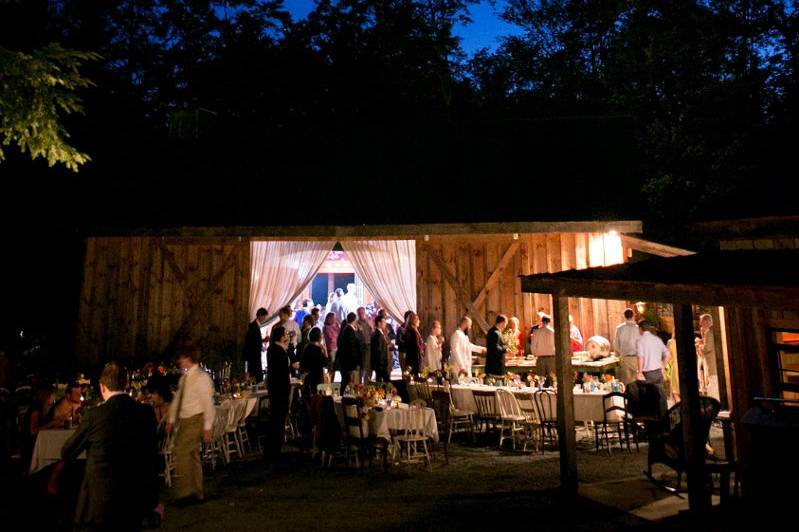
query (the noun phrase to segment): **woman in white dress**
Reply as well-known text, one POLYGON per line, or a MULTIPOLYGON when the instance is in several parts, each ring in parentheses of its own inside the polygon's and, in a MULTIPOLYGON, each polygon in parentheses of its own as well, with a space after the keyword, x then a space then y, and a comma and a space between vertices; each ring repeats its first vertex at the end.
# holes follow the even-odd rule
POLYGON ((441 322, 437 320, 433 322, 430 336, 427 339, 425 346, 425 354, 426 366, 430 371, 434 371, 442 369, 442 359, 443 337, 441 336, 442 328, 441 322))

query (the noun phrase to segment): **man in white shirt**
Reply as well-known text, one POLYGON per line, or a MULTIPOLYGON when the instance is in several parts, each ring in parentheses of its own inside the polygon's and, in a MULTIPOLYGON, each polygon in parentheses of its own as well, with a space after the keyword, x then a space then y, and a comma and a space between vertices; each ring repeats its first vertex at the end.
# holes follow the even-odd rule
POLYGON ((618 379, 626 385, 635 380, 638 372, 638 359, 637 344, 640 337, 639 327, 634 320, 634 311, 628 307, 624 312, 625 321, 616 327, 613 343, 614 352, 621 358, 621 363, 618 369, 618 379))
MULTIPOLYGON (((301 331, 299 326, 292 318, 293 310, 289 304, 279 309, 279 321, 277 325, 283 326, 288 335, 290 344, 293 344, 294 347, 298 346, 301 340, 301 331)), ((290 353, 294 351, 291 348, 290 353)))
POLYGON ((356 294, 357 288, 354 283, 347 283, 347 290, 346 294, 342 297, 340 301, 342 306, 342 312, 345 316, 352 312, 357 314, 358 302, 356 294))
POLYGON ((555 372, 555 335, 554 330, 551 326, 551 320, 549 316, 545 315, 541 317, 541 326, 533 331, 531 338, 531 352, 536 358, 536 370, 538 374, 547 378, 551 373, 555 372))
POLYGON ((470 342, 468 335, 472 325, 472 320, 468 317, 464 317, 460 319, 459 327, 453 334, 450 339, 450 362, 453 380, 457 380, 461 372, 465 372, 467 377, 472 377, 472 353, 475 352, 482 354, 486 354, 486 348, 482 346, 476 345, 470 342))
POLYGON ((667 365, 670 354, 668 349, 660 338, 654 334, 656 328, 642 319, 639 323, 640 336, 637 345, 638 367, 637 380, 656 385, 660 389, 661 393, 662 411, 666 412, 665 377, 665 366, 667 365))
POLYGON ((186 371, 180 380, 176 398, 171 403, 166 431, 171 434, 175 430, 175 445, 173 453, 175 458, 174 496, 176 500, 192 500, 201 501, 204 497, 202 466, 200 456, 200 443, 211 443, 211 431, 215 415, 215 410, 213 402, 214 387, 210 376, 198 366, 198 353, 193 349, 188 349, 179 355, 179 366, 186 371))

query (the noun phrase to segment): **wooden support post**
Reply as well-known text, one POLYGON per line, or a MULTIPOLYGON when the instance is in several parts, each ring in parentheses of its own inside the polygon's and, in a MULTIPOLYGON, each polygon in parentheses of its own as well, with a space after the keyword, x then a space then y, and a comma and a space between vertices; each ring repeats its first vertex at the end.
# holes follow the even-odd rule
POLYGON ((560 458, 561 486, 566 493, 576 494, 578 485, 577 472, 573 385, 573 379, 571 361, 571 351, 568 297, 552 294, 555 325, 556 370, 558 384, 557 401, 557 414, 560 458))
POLYGON ((725 347, 725 342, 722 337, 723 320, 721 318, 720 307, 713 306, 710 313, 713 320, 712 332, 714 337, 715 359, 713 362, 718 385, 719 399, 723 409, 729 409, 729 404, 727 390, 727 380, 725 359, 724 355, 725 347))
POLYGON ((692 305, 687 304, 674 304, 674 312, 680 382, 681 406, 681 419, 688 479, 689 508, 692 513, 703 514, 711 508, 711 494, 705 487, 704 467, 705 449, 705 442, 699 430, 701 423, 699 404, 699 386, 697 370, 697 359, 694 338, 692 305))

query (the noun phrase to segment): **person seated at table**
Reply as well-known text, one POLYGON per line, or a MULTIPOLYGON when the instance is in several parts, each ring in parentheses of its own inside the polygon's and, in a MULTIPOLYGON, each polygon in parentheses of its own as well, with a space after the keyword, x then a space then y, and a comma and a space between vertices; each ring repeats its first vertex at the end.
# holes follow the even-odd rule
POLYGON ((21 453, 22 463, 27 466, 30 462, 34 445, 39 432, 42 430, 55 427, 50 414, 52 409, 54 390, 53 386, 45 383, 41 383, 36 386, 34 398, 23 416, 21 438, 21 453))
POLYGON ((158 385, 153 390, 151 396, 151 403, 155 412, 157 422, 160 429, 166 423, 173 396, 172 391, 165 381, 159 381, 158 385))
POLYGON ((308 398, 317 393, 317 385, 324 382, 324 369, 327 365, 328 361, 327 353, 325 348, 322 344, 322 331, 317 327, 313 327, 308 334, 308 344, 303 350, 300 362, 300 372, 305 374, 304 381, 305 393, 308 398))
POLYGON ((503 337, 502 332, 505 328, 507 324, 507 317, 502 314, 498 314, 495 320, 495 325, 490 328, 486 337, 486 359, 485 372, 489 375, 505 376, 505 354, 507 351, 507 345, 503 337))
POLYGON ((65 396, 53 407, 51 416, 53 423, 57 426, 62 425, 68 420, 72 420, 75 425, 79 422, 80 411, 82 404, 82 394, 80 382, 72 382, 68 388, 65 396))

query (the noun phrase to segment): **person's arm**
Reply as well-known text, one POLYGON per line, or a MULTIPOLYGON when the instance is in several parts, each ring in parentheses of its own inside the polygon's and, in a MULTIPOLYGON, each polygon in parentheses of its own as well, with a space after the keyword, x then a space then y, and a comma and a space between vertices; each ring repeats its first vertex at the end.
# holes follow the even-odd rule
POLYGON ((204 441, 208 444, 211 440, 211 431, 215 416, 215 408, 213 402, 213 397, 214 391, 213 384, 210 377, 205 374, 202 379, 200 379, 197 388, 203 411, 204 423, 204 441))
POLYGON ((620 336, 621 328, 616 327, 618 328, 615 329, 615 333, 613 341, 613 348, 614 352, 618 355, 622 355, 621 351, 621 347, 620 336))
POLYGON ((670 352, 664 343, 661 353, 662 360, 662 364, 661 369, 664 381, 668 380, 667 379, 666 370, 670 357, 670 352))
POLYGON ((175 398, 170 402, 169 409, 167 419, 167 425, 166 429, 168 433, 171 433, 179 413, 177 410, 178 406, 178 397, 180 397, 181 387, 185 385, 186 376, 184 375, 179 382, 178 390, 176 392, 175 398))
POLYGON ((83 422, 78 426, 74 434, 69 437, 62 447, 61 452, 62 459, 66 461, 76 460, 81 453, 87 448, 89 432, 92 425, 92 417, 87 415, 83 422))

